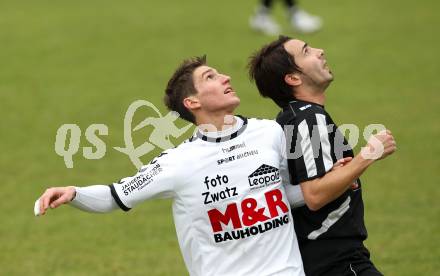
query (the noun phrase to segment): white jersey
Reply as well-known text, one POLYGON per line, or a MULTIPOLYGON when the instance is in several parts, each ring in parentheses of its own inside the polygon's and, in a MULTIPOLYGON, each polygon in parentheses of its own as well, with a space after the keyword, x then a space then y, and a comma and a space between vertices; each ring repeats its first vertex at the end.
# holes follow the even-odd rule
POLYGON ((179 243, 186 266, 191 275, 260 275, 304 275, 303 268, 289 205, 282 182, 283 178, 288 180, 287 163, 284 157, 282 144, 284 135, 282 129, 275 121, 240 118, 236 117, 239 122, 237 128, 228 135, 215 137, 202 135, 200 132, 174 149, 166 150, 132 177, 126 178, 110 186, 113 197, 122 209, 128 210, 144 200, 155 198, 173 198, 173 215, 179 243))

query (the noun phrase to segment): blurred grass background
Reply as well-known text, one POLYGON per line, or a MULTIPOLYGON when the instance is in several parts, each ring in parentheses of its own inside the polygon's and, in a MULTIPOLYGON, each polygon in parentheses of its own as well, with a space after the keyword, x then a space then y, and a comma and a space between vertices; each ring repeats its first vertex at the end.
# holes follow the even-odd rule
MULTIPOLYGON (((146 203, 128 213, 118 211, 108 215, 96 215, 80 212, 66 205, 42 218, 34 218, 32 211, 34 201, 48 186, 107 184, 134 173, 135 169, 127 157, 111 148, 123 145, 123 118, 128 105, 139 98, 153 103, 166 113, 162 100, 163 90, 170 75, 183 58, 207 53, 209 64, 232 77, 232 83, 242 100, 238 113, 250 116, 273 118, 279 109, 268 100, 261 99, 247 77, 245 66, 249 55, 263 44, 273 39, 250 31, 247 20, 256 7, 256 1, 198 1, 194 0, 144 1, 41 1, 2 1, 0 11, 0 129, 1 137, 0 172, 1 178, 0 275, 187 275, 179 250, 171 215, 170 200, 157 200, 146 203), (107 143, 107 154, 101 160, 86 160, 80 150, 74 157, 74 169, 66 169, 62 158, 54 152, 55 133, 65 123, 77 123, 84 133, 89 124, 102 123, 109 126, 109 135, 101 137, 107 143)), ((375 264, 387 275, 437 275, 440 268, 439 146, 440 130, 439 122, 440 84, 438 77, 440 40, 438 33, 440 2, 431 0, 417 2, 406 0, 338 1, 305 0, 300 2, 305 9, 324 17, 324 30, 314 35, 298 35, 289 28, 281 2, 277 5, 273 16, 283 25, 285 34, 299 38, 326 50, 327 59, 336 77, 328 92, 326 108, 339 124, 352 123, 362 128, 371 123, 381 123, 392 130, 398 142, 398 153, 374 166, 363 176, 367 226, 369 230, 368 244, 375 264)), ((147 162, 161 151, 156 149, 143 159, 147 162)), ((81 146, 90 146, 82 135, 81 146)), ((147 138, 137 136, 138 142, 147 138)))

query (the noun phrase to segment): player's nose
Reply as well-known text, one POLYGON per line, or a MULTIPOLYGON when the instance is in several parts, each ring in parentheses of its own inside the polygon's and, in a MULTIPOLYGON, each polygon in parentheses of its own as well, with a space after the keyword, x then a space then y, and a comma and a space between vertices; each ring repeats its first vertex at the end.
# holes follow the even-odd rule
POLYGON ((227 75, 222 74, 222 83, 226 84, 230 82, 231 81, 231 77, 227 75))

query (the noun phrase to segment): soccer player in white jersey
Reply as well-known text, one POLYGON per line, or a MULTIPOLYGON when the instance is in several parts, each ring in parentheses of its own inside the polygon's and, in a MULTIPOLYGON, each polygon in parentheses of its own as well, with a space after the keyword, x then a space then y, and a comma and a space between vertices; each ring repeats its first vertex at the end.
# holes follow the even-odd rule
MULTIPOLYGON (((206 65, 205 57, 187 60, 177 69, 167 85, 165 103, 170 109, 178 112, 183 118, 196 124, 199 129, 195 135, 174 149, 166 150, 147 165, 143 166, 135 176, 125 178, 108 186, 98 185, 83 187, 57 187, 47 189, 36 203, 36 214, 45 214, 48 208, 55 208, 65 203, 89 212, 108 212, 118 208, 127 211, 146 200, 154 198, 172 198, 174 219, 178 240, 184 260, 190 275, 260 275, 300 276, 304 274, 286 191, 282 183, 288 181, 287 162, 284 155, 283 129, 274 121, 251 119, 232 115, 240 101, 230 83, 231 78, 206 65)), ((293 202, 300 202, 303 196, 295 190, 289 190, 289 199, 293 202)))

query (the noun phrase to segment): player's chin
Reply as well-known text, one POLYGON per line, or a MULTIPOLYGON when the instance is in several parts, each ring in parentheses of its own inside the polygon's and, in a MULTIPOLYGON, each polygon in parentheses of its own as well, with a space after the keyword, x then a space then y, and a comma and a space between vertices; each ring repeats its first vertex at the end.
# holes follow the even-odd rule
POLYGON ((231 98, 230 105, 233 106, 235 108, 239 106, 240 102, 240 98, 238 98, 237 96, 235 97, 232 99, 231 98))
POLYGON ((333 73, 329 70, 330 71, 327 71, 325 75, 326 75, 326 79, 329 81, 333 81, 334 77, 333 73))
POLYGON ((236 101, 240 102, 240 98, 237 96, 235 92, 232 92, 227 94, 228 98, 227 100, 232 102, 236 102, 236 101))

